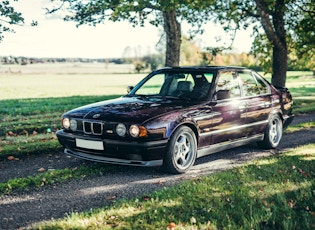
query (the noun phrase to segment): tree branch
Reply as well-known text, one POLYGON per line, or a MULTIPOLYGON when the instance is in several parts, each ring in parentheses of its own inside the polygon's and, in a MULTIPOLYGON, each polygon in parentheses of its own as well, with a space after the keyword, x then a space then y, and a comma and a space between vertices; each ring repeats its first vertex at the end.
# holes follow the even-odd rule
POLYGON ((279 46, 283 45, 279 37, 278 37, 273 24, 272 23, 270 19, 270 14, 269 14, 267 6, 264 0, 255 0, 258 10, 258 12, 261 18, 261 22, 266 34, 268 39, 274 47, 275 45, 279 46))

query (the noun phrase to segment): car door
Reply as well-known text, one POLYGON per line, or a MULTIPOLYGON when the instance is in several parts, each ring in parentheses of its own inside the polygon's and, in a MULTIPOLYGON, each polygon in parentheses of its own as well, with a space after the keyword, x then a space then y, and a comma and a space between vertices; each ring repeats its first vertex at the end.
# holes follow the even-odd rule
POLYGON ((251 71, 247 70, 242 70, 237 72, 241 82, 242 96, 244 105, 246 108, 246 136, 251 137, 261 133, 265 130, 265 126, 267 123, 269 115, 271 111, 271 106, 270 91, 263 79, 257 74, 251 71))
POLYGON ((212 108, 213 110, 213 114, 211 130, 211 142, 212 146, 219 145, 231 144, 245 135, 244 132, 246 127, 244 127, 246 119, 246 105, 244 104, 244 100, 241 96, 241 92, 239 79, 236 72, 228 70, 220 72, 218 77, 216 81, 215 97, 216 103, 212 108))

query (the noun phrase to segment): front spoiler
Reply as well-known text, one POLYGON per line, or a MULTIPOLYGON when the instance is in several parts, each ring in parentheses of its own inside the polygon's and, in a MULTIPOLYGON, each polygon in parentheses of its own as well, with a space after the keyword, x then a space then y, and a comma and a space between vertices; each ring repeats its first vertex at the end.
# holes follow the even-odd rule
POLYGON ((162 166, 163 160, 142 161, 134 160, 130 160, 114 158, 104 157, 105 156, 87 154, 82 152, 70 150, 66 148, 64 151, 64 153, 86 160, 104 163, 117 164, 123 165, 142 166, 146 166, 150 167, 157 166, 162 166))

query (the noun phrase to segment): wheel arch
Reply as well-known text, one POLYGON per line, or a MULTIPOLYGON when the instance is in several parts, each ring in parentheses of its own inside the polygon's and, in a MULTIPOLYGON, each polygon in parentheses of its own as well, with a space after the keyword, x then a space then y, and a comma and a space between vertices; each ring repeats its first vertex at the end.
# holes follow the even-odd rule
POLYGON ((279 117, 283 123, 284 121, 284 119, 283 114, 281 110, 282 109, 273 109, 270 113, 268 117, 268 120, 270 120, 270 117, 274 115, 280 116, 279 117))
POLYGON ((186 126, 190 128, 194 133, 196 138, 197 144, 198 146, 199 138, 199 134, 196 126, 194 126, 196 125, 190 122, 182 122, 184 123, 180 123, 176 125, 168 135, 168 139, 170 139, 177 129, 178 129, 183 126, 186 126))

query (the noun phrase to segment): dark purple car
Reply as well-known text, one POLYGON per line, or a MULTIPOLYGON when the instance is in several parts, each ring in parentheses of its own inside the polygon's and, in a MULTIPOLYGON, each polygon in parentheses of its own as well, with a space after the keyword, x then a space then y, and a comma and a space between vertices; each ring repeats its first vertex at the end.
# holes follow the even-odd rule
POLYGON ((266 148, 273 148, 277 147, 282 137, 283 129, 289 125, 293 119, 292 108, 293 103, 291 95, 286 88, 276 88, 254 71, 239 67, 175 67, 159 69, 151 73, 134 87, 129 87, 129 93, 122 97, 92 104, 69 111, 62 116, 63 129, 57 132, 58 141, 65 147, 65 153, 88 160, 108 163, 141 166, 162 166, 168 171, 174 173, 183 173, 193 166, 196 158, 212 153, 247 144, 251 142, 257 142, 259 146, 266 148))

